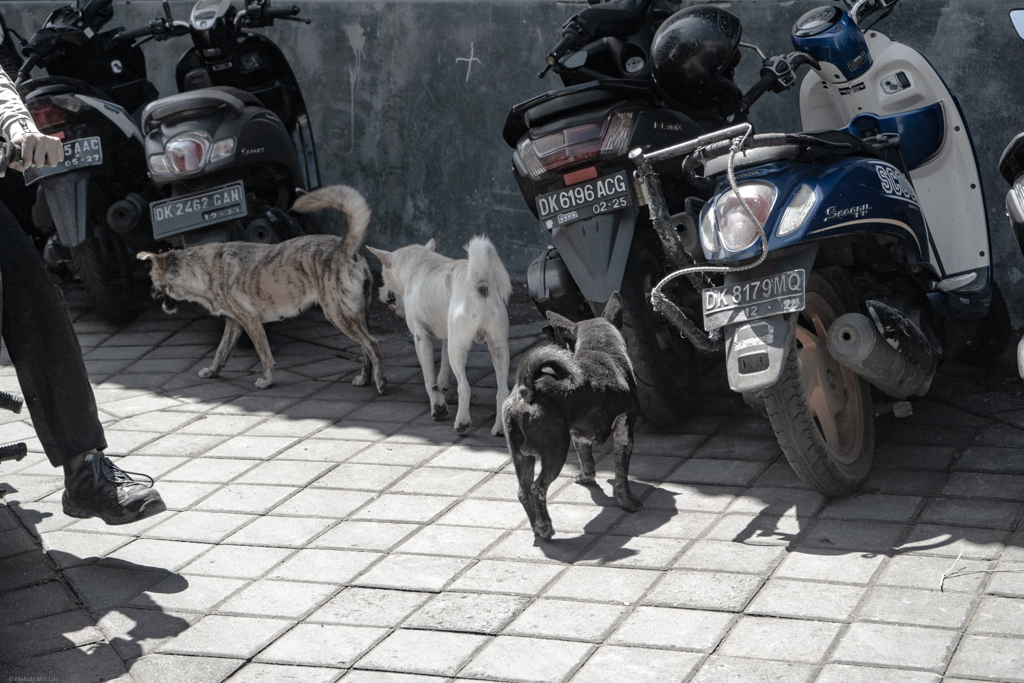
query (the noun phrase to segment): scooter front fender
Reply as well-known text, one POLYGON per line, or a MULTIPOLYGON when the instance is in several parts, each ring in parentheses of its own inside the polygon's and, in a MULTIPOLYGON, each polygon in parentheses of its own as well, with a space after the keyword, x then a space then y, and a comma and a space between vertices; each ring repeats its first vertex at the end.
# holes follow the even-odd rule
POLYGON ((86 171, 74 171, 58 175, 46 177, 39 180, 46 201, 54 222, 58 238, 63 246, 70 248, 76 247, 83 243, 87 236, 87 193, 90 174, 86 171))

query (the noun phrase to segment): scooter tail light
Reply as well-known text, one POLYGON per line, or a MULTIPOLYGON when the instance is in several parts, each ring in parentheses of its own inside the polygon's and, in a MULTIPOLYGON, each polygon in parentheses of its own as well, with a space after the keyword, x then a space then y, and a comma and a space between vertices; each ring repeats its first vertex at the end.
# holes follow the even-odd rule
POLYGON ((209 164, 219 160, 230 157, 233 153, 235 148, 235 138, 231 137, 220 140, 213 144, 210 154, 209 164))
MULTIPOLYGON (((740 200, 733 191, 729 190, 718 199, 715 210, 720 238, 725 249, 734 253, 742 251, 750 247, 759 239, 757 227, 751 219, 740 200)), ((764 227, 774 205, 777 194, 776 188, 768 183, 752 182, 739 185, 740 196, 747 204, 760 225, 764 227)))
POLYGON ((816 204, 817 198, 815 191, 808 185, 802 184, 797 191, 784 212, 775 233, 779 237, 785 236, 794 232, 802 226, 816 204))
POLYGON ((207 152, 210 147, 210 141, 206 136, 195 133, 186 133, 169 141, 165 146, 165 159, 172 172, 184 174, 201 170, 206 162, 207 152))
POLYGON ((539 180, 547 173, 585 162, 597 160, 602 155, 622 155, 627 152, 636 114, 632 111, 620 111, 611 113, 604 121, 570 127, 536 138, 524 137, 517 147, 516 163, 535 180, 539 180))
POLYGON ((513 155, 514 161, 521 171, 525 171, 533 180, 538 180, 545 174, 545 168, 537 154, 530 138, 525 136, 519 143, 516 150, 513 155))
POLYGON ((600 153, 621 155, 627 153, 629 141, 634 125, 635 111, 621 111, 615 113, 609 118, 607 129, 604 134, 600 153))
POLYGON ((167 163, 165 156, 162 154, 157 155, 151 155, 148 160, 151 172, 161 174, 167 174, 171 173, 171 170, 167 163))
POLYGON ((60 107, 53 104, 30 104, 28 108, 34 122, 38 128, 42 131, 55 128, 66 124, 68 122, 66 111, 60 107))

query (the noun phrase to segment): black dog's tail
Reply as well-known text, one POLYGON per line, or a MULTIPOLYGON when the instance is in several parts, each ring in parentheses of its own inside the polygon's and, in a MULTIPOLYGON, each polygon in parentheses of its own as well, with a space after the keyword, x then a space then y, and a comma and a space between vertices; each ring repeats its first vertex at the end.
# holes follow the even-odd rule
POLYGON ((548 345, 531 350, 520 363, 517 370, 516 383, 520 396, 528 403, 533 401, 534 393, 538 388, 564 392, 568 392, 576 388, 580 381, 580 369, 569 350, 552 345, 548 345))

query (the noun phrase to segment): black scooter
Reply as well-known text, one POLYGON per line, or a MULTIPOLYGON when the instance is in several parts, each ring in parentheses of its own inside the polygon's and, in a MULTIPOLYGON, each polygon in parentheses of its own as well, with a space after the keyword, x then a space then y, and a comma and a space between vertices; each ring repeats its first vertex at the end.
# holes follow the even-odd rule
POLYGON ((57 167, 27 169, 24 174, 25 185, 39 184, 38 198, 31 213, 36 229, 51 236, 44 254, 50 265, 66 262, 83 284, 96 308, 108 319, 121 323, 135 318, 148 298, 144 269, 139 268, 133 254, 156 246, 150 233, 124 221, 123 214, 144 201, 147 188, 142 134, 133 115, 158 95, 155 87, 147 80, 145 58, 141 50, 119 36, 124 29, 100 30, 113 17, 112 0, 76 0, 75 4, 55 9, 22 49, 26 59, 18 71, 18 85, 26 105, 40 131, 63 139, 65 158, 57 167), (27 80, 36 67, 46 67, 48 76, 27 80))
MULTIPOLYGON (((319 187, 319 177, 310 123, 301 90, 287 59, 273 42, 263 36, 247 33, 247 29, 269 27, 278 19, 298 21, 299 7, 273 8, 268 0, 258 0, 239 10, 228 0, 198 0, 186 25, 194 45, 177 62, 176 77, 180 94, 156 100, 146 107, 141 117, 149 176, 165 198, 151 203, 138 220, 150 219, 154 239, 166 240, 179 247, 233 240, 273 243, 305 233, 304 224, 288 210, 298 193, 319 187)), ((169 16, 152 22, 150 35, 162 35, 185 22, 171 22, 169 16)), ((146 28, 125 34, 134 37, 146 35, 146 28)))
MULTIPOLYGON (((650 421, 664 425, 679 421, 680 407, 692 401, 696 379, 695 348, 647 305, 650 289, 686 255, 675 243, 662 243, 649 221, 645 198, 634 189, 632 164, 626 156, 633 149, 651 150, 686 140, 742 121, 742 115, 710 103, 697 109, 674 100, 653 80, 652 42, 659 26, 680 8, 680 3, 661 0, 623 0, 596 3, 566 21, 562 38, 548 55, 542 77, 550 70, 559 75, 565 86, 512 107, 502 135, 513 149, 513 173, 526 201, 553 244, 528 269, 529 292, 541 311, 552 310, 576 320, 596 314, 616 289, 621 293, 624 310, 624 332, 637 381, 642 414, 650 421)), ((710 196, 710 188, 694 187, 677 165, 658 168, 669 197, 692 198, 671 208, 673 223, 683 241, 698 250, 697 225, 702 196, 710 196)), ((699 309, 699 295, 683 284, 673 295, 699 309)))

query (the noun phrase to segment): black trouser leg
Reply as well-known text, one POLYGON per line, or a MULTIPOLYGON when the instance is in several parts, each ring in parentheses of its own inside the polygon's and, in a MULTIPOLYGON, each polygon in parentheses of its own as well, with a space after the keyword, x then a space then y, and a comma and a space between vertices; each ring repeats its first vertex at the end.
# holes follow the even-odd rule
POLYGON ((37 434, 49 460, 56 467, 89 450, 104 450, 106 444, 93 393, 70 314, 59 287, 51 282, 33 245, 9 210, 0 202, 0 277, 2 281, 2 336, 15 367, 19 382, 37 434))

